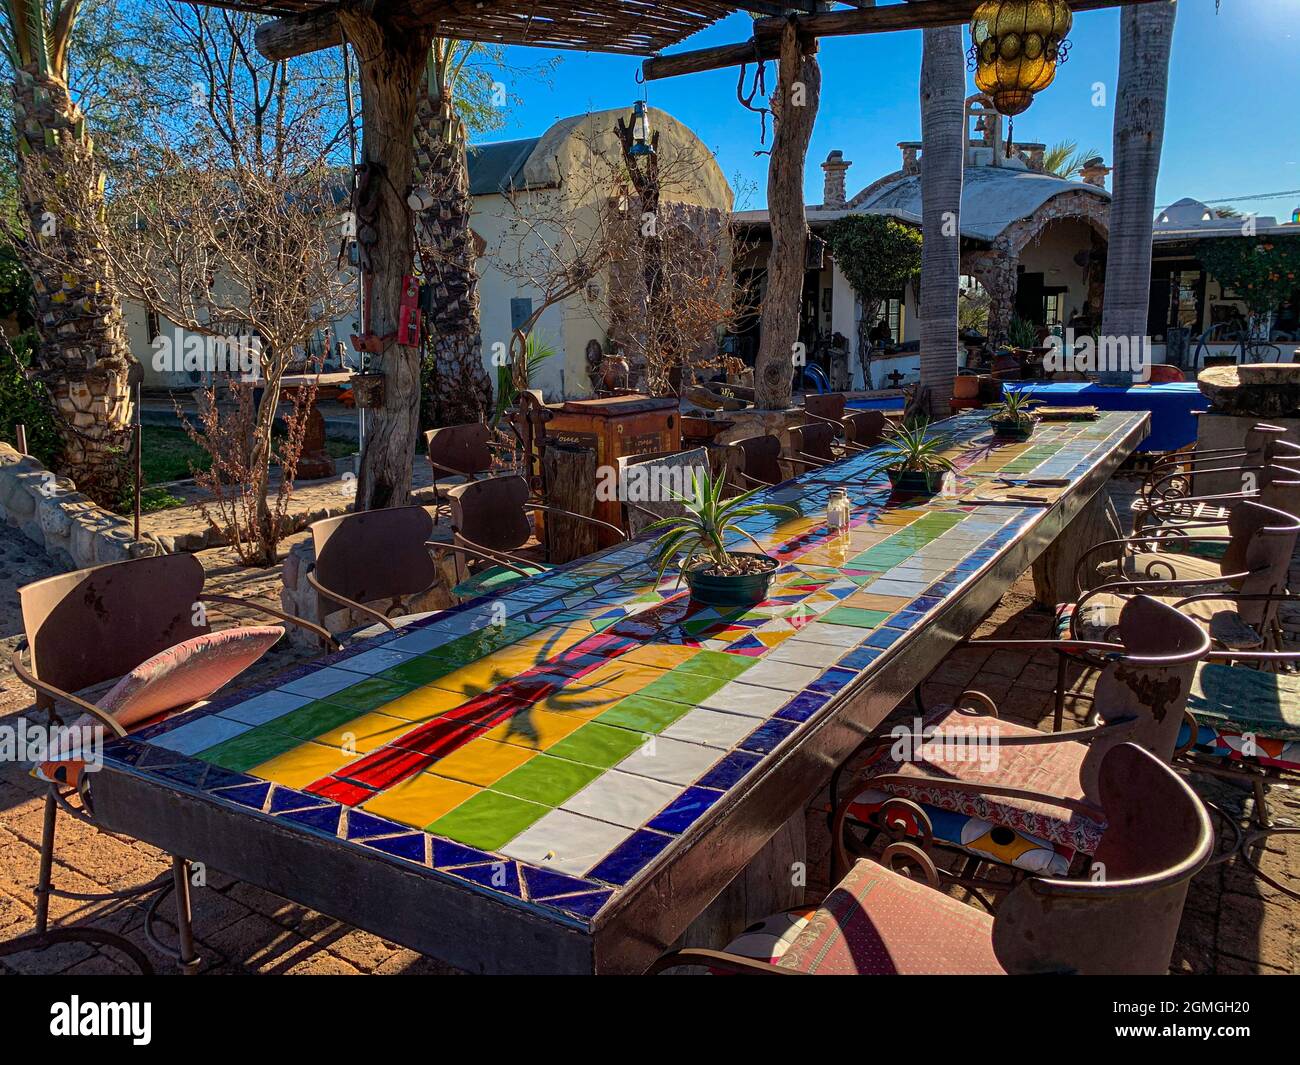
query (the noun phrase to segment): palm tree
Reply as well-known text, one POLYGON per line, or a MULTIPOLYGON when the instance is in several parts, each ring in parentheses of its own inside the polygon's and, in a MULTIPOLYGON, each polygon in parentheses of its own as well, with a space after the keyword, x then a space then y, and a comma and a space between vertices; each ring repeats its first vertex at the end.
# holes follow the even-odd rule
POLYGON ((425 282, 433 287, 433 308, 425 327, 422 373, 422 418, 428 425, 439 426, 483 420, 492 412, 492 386, 482 362, 474 238, 470 226, 472 200, 469 194, 465 124, 458 112, 455 93, 457 82, 477 44, 435 37, 429 55, 424 89, 417 103, 414 183, 431 191, 433 207, 417 216, 416 247, 425 282))
POLYGON ((921 172, 923 241, 920 286, 920 384, 917 401, 926 404, 931 415, 947 416, 957 370, 960 261, 960 207, 965 156, 965 60, 961 27, 954 26, 925 30, 920 83, 921 119, 923 148, 921 172))
POLYGON ((93 237, 73 222, 78 210, 65 205, 102 202, 104 177, 96 161, 84 114, 69 94, 67 60, 81 0, 3 0, 0 41, 12 68, 19 201, 24 227, 20 255, 32 278, 39 341, 34 358, 36 373, 48 386, 59 417, 63 470, 75 480, 79 489, 103 505, 117 505, 125 489, 133 403, 127 375, 135 363, 126 338, 119 299, 109 259, 93 237))
POLYGON ((1043 166, 1046 171, 1064 179, 1072 179, 1080 175, 1087 160, 1101 154, 1094 149, 1083 151, 1078 150, 1078 142, 1073 140, 1063 140, 1050 148, 1043 154, 1043 166))
MULTIPOLYGON (((1121 12, 1120 54, 1113 141, 1114 164, 1102 325, 1102 336, 1129 338, 1130 346, 1147 332, 1155 193, 1164 130, 1169 62, 1176 7, 1172 2, 1125 6, 1121 12)), ((1126 384, 1130 375, 1118 372, 1102 372, 1103 383, 1126 384)))

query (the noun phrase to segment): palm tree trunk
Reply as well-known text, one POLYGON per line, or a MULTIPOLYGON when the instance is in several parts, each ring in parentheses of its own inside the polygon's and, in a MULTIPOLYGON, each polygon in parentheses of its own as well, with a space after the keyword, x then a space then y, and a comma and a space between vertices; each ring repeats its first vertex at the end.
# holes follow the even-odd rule
POLYGON ((958 313, 960 270, 960 213, 965 155, 965 67, 960 26, 925 29, 920 83, 921 121, 923 148, 921 171, 923 240, 920 285, 920 383, 918 399, 932 417, 948 416, 958 362, 958 313))
MULTIPOLYGON (((1121 12, 1120 55, 1113 142, 1114 166, 1101 335, 1105 338, 1127 338, 1129 349, 1147 333, 1155 192, 1164 131, 1169 62, 1176 6, 1173 2, 1125 6, 1121 12)), ((1131 384, 1132 375, 1124 372, 1102 372, 1102 383, 1131 384)))
POLYGON ((432 427, 485 420, 492 411, 492 386, 482 362, 476 253, 470 223, 472 200, 469 193, 464 126, 457 115, 451 90, 438 84, 441 78, 432 76, 416 107, 414 184, 431 189, 435 206, 416 217, 416 243, 425 283, 433 287, 433 308, 425 327, 422 373, 422 421, 432 427))
POLYGON ((118 506, 128 483, 133 402, 127 375, 136 362, 129 349, 111 264, 102 247, 73 221, 86 207, 103 201, 103 176, 96 163, 84 116, 71 98, 65 82, 34 63, 16 71, 13 92, 19 168, 18 194, 27 229, 20 254, 32 278, 39 341, 33 362, 35 373, 48 387, 56 408, 62 445, 61 468, 84 493, 105 506, 118 506))
POLYGON ((762 409, 785 409, 791 403, 791 384, 794 372, 794 347, 798 338, 808 232, 803 199, 804 164, 819 101, 821 74, 815 53, 805 52, 793 21, 786 24, 781 43, 778 86, 771 102, 776 125, 769 165, 768 206, 772 240, 768 264, 768 281, 761 314, 761 334, 755 369, 755 405, 762 409))

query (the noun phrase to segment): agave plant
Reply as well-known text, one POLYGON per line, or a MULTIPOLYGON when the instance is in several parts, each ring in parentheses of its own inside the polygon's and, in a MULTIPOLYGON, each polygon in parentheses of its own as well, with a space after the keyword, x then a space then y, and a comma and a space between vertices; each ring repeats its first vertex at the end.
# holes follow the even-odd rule
POLYGON ((761 514, 798 515, 797 511, 785 505, 750 501, 762 489, 755 489, 724 499, 725 480, 707 471, 692 471, 690 496, 684 496, 672 491, 672 498, 684 506, 685 512, 658 520, 647 528, 663 531, 651 549, 660 580, 678 554, 685 555, 680 566, 683 570, 698 562, 712 563, 711 568, 717 575, 729 576, 750 572, 750 560, 745 556, 738 557, 727 550, 725 543, 728 532, 738 531, 747 537, 764 553, 761 544, 737 524, 744 518, 761 514))
POLYGON ((1020 428, 1033 423, 1034 418, 1030 406, 1038 401, 1033 398, 1033 389, 1006 389, 1000 402, 991 405, 987 408, 990 412, 990 422, 1020 428))
POLYGON ((913 426, 899 425, 887 431, 880 453, 886 468, 902 471, 927 472, 946 472, 955 469, 953 462, 942 452, 948 441, 940 437, 926 438, 927 423, 922 422, 913 426))

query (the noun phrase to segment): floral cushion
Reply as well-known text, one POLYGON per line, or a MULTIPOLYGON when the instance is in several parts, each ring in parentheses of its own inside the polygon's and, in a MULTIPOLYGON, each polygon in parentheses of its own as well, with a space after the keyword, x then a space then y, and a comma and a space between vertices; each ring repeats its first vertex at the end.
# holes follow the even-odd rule
POLYGON ((993 917, 919 882, 891 871, 873 861, 859 861, 812 916, 776 964, 808 974, 835 975, 944 974, 1003 975, 992 946, 993 917))
POLYGON ((807 924, 816 911, 816 907, 798 907, 768 917, 748 927, 726 947, 726 952, 746 958, 775 964, 780 960, 807 924))
MULTIPOLYGON (((969 815, 922 803, 920 807, 929 820, 934 839, 982 860, 1010 866, 1039 876, 1067 877, 1075 852, 1073 848, 1004 825, 1000 825, 969 815)), ((882 790, 866 788, 850 802, 850 818, 861 823, 872 821, 882 805, 893 796, 882 790)), ((900 816, 908 835, 915 839, 922 835, 905 812, 900 816)))
MULTIPOLYGON (((946 788, 941 780, 919 778, 946 777, 966 782, 1022 789, 1073 800, 1083 800, 1080 772, 1086 746, 1071 740, 1002 748, 989 743, 978 749, 984 756, 977 758, 968 750, 965 757, 953 757, 939 741, 931 741, 916 752, 924 761, 900 761, 887 749, 871 767, 874 776, 894 774, 918 778, 917 784, 897 782, 872 786, 919 803, 962 814, 1089 854, 1095 852, 1105 826, 1099 811, 1097 819, 1051 803, 1007 796, 992 796, 946 788)), ((1044 735, 1036 730, 988 716, 961 713, 942 706, 928 714, 924 724, 939 729, 975 729, 983 737, 1044 735)))
MULTIPOLYGON (((1300 774, 1300 740, 1295 740, 1265 737, 1254 733, 1243 734, 1221 726, 1198 723, 1196 746, 1201 751, 1223 758, 1257 764, 1300 774)), ((1178 738, 1179 748, 1188 741, 1188 726, 1184 722, 1178 738)))

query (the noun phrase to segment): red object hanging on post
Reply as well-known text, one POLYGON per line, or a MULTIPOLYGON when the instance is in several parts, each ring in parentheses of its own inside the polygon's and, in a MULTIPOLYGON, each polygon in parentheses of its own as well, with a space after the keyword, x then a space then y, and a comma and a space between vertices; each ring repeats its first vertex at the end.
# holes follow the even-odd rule
POLYGON ((420 313, 419 306, 419 283, 413 275, 404 275, 403 280, 403 293, 400 301, 397 340, 398 344, 413 347, 419 344, 420 313))

